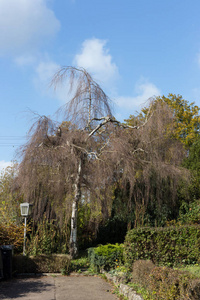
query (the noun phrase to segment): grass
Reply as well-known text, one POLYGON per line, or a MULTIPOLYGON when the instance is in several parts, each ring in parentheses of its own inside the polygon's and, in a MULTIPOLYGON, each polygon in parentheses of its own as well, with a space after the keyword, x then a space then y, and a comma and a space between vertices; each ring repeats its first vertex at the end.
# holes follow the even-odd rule
POLYGON ((178 270, 187 271, 194 275, 195 277, 200 278, 200 265, 198 264, 194 264, 196 265, 190 265, 178 268, 180 269, 178 270))
POLYGON ((121 300, 128 300, 128 298, 122 294, 119 293, 119 290, 116 286, 112 292, 112 294, 118 295, 116 296, 121 300))
POLYGON ((155 300, 155 299, 150 293, 147 289, 140 285, 135 283, 128 283, 129 286, 134 289, 134 290, 137 294, 141 295, 144 300, 155 300))

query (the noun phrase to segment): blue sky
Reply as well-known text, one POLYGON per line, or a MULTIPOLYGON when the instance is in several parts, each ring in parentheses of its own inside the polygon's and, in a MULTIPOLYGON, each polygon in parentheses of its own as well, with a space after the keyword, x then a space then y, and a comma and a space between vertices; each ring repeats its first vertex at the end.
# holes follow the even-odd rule
POLYGON ((54 73, 62 66, 80 66, 89 71, 115 103, 114 111, 116 118, 122 121, 141 109, 148 98, 156 95, 181 94, 183 98, 200 106, 200 4, 199 0, 80 0, 0 0, 0 97, 1 101, 0 120, 0 169, 10 164, 14 160, 17 148, 26 141, 25 137, 33 121, 33 112, 43 115, 52 116, 59 107, 69 99, 66 85, 56 92, 49 88, 49 83, 54 73))

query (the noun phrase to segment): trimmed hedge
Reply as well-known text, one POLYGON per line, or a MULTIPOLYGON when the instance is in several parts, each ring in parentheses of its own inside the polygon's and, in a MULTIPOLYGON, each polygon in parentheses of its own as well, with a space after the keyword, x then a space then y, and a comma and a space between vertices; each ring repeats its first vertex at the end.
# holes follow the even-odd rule
POLYGON ((123 258, 123 246, 124 245, 116 243, 118 244, 114 244, 100 245, 95 248, 89 248, 88 251, 88 256, 90 265, 90 269, 92 269, 97 272, 104 270, 110 270, 110 269, 118 266, 122 262, 123 258))
POLYGON ((143 228, 133 229, 128 232, 125 239, 124 248, 124 256, 127 266, 131 269, 134 261, 141 259, 150 259, 155 263, 173 266, 181 264, 186 264, 184 265, 199 263, 200 261, 200 225, 191 225, 189 226, 172 227, 160 228, 143 228))
POLYGON ((30 256, 31 257, 20 255, 14 255, 13 258, 13 267, 14 273, 59 273, 68 274, 70 269, 70 260, 71 262, 69 255, 59 254, 54 254, 50 255, 46 255, 30 256))

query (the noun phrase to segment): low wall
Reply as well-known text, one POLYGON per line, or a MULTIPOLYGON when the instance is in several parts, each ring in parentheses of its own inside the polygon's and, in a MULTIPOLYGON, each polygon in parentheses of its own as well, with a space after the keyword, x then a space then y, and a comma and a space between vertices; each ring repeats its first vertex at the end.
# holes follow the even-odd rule
POLYGON ((121 294, 126 297, 130 300, 144 300, 141 296, 136 293, 132 288, 127 285, 123 284, 121 281, 121 279, 116 276, 112 276, 112 275, 108 273, 104 273, 109 281, 113 283, 118 289, 120 294, 121 294))

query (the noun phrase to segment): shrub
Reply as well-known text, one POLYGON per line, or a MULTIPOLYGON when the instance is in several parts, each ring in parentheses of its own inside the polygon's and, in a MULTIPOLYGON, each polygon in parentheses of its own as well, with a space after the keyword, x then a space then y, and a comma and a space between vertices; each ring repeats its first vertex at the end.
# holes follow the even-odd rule
POLYGON ((195 300, 199 300, 200 298, 200 280, 198 279, 194 280, 193 280, 190 287, 189 293, 190 299, 195 300))
POLYGON ((151 272, 150 276, 149 277, 148 287, 152 294, 154 294, 155 299, 175 300, 179 300, 193 299, 195 299, 190 296, 191 294, 191 287, 192 281, 194 277, 188 273, 186 273, 166 267, 155 267, 151 272))
POLYGON ((138 260, 133 263, 132 280, 132 282, 142 285, 145 287, 148 285, 149 276, 151 272, 155 266, 152 261, 148 260, 138 260))
POLYGON ((128 232, 125 239, 124 248, 124 256, 127 266, 131 269, 134 261, 141 259, 147 259, 151 260, 155 263, 171 266, 182 264, 194 264, 199 262, 200 252, 200 225, 192 225, 190 226, 171 227, 161 228, 145 228, 133 229, 128 232))
POLYGON ((80 272, 84 270, 84 272, 87 268, 88 270, 89 264, 88 257, 82 257, 75 259, 71 260, 71 264, 70 269, 71 271, 80 272))
POLYGON ((135 286, 138 292, 142 292, 143 297, 145 295, 149 297, 143 299, 170 300, 195 300, 200 299, 200 280, 195 278, 196 277, 188 272, 184 272, 176 269, 177 270, 167 267, 157 267, 150 261, 139 260, 133 263, 133 267, 132 286, 135 286))
POLYGON ((56 273, 61 272, 65 274, 68 274, 70 270, 70 259, 69 255, 60 254, 60 255, 52 254, 54 255, 47 255, 31 256, 31 257, 19 255, 15 255, 13 258, 13 268, 14 272, 19 273, 56 273))
POLYGON ((195 201, 189 204, 185 203, 185 202, 181 205, 179 213, 179 217, 178 219, 180 223, 185 224, 199 224, 200 222, 200 200, 195 200, 195 201))
POLYGON ((93 269, 98 272, 103 270, 103 269, 107 270, 111 270, 110 269, 118 266, 122 263, 123 259, 123 245, 121 244, 109 244, 105 245, 101 245, 95 248, 89 248, 88 251, 88 256, 90 264, 90 268, 93 269))
MULTIPOLYGON (((15 253, 19 253, 22 251, 24 238, 24 225, 17 225, 13 223, 5 224, 0 223, 0 245, 13 245, 15 253)), ((29 227, 27 225, 27 231, 29 231, 29 227)))
POLYGON ((53 253, 67 253, 68 251, 68 240, 69 240, 68 236, 69 232, 65 229, 60 229, 58 225, 54 224, 54 220, 49 221, 44 218, 41 222, 38 223, 35 231, 34 228, 32 232, 29 236, 27 240, 27 253, 34 256, 38 255, 43 254, 49 255, 53 253))

